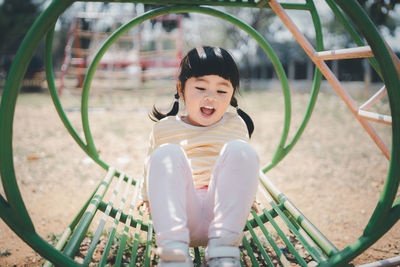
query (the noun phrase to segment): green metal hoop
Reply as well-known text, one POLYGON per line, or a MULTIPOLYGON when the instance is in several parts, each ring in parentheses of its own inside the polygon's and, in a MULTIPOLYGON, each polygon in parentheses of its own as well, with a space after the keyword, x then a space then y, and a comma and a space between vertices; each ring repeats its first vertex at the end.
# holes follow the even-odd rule
MULTIPOLYGON (((81 103, 82 120, 85 136, 85 142, 75 131, 63 110, 56 91, 52 66, 51 50, 53 35, 53 27, 61 14, 75 1, 71 0, 53 0, 49 6, 40 16, 27 34, 15 58, 6 83, 1 102, 0 111, 0 173, 6 199, 0 194, 0 216, 18 236, 43 256, 60 266, 65 265, 74 266, 78 264, 51 246, 36 233, 34 226, 24 204, 16 180, 13 160, 12 139, 12 129, 16 102, 21 82, 31 58, 41 41, 46 37, 46 71, 49 89, 55 106, 63 123, 78 145, 95 161, 104 168, 109 169, 108 165, 99 158, 90 130, 88 114, 88 101, 91 81, 101 58, 109 47, 123 34, 131 28, 147 20, 164 14, 186 12, 196 12, 218 17, 233 24, 246 32, 257 41, 269 57, 274 66, 282 85, 285 108, 284 125, 280 142, 271 163, 262 170, 266 172, 280 162, 293 147, 302 134, 311 115, 318 94, 321 77, 319 70, 315 70, 314 81, 309 104, 304 118, 293 139, 285 146, 288 136, 291 115, 290 92, 286 75, 278 58, 268 43, 257 31, 238 19, 221 11, 205 7, 195 6, 170 6, 154 10, 144 14, 123 25, 107 39, 97 54, 91 65, 85 78, 81 103)), ((319 265, 324 266, 335 266, 344 265, 361 253, 391 228, 400 218, 400 197, 396 198, 400 180, 400 81, 387 46, 371 21, 356 2, 347 0, 326 0, 330 7, 352 36, 358 45, 364 45, 363 41, 347 21, 346 14, 359 29, 374 53, 376 59, 371 59, 370 63, 380 75, 387 87, 392 118, 392 147, 390 163, 387 178, 378 204, 361 237, 342 251, 336 252, 326 261, 319 265), (342 10, 338 9, 333 1, 337 3, 342 10)), ((315 27, 318 51, 323 49, 321 26, 312 0, 306 0, 306 4, 284 4, 285 8, 306 10, 310 11, 315 27)), ((230 1, 209 1, 194 0, 191 5, 202 4, 251 7, 263 7, 253 1, 237 3, 230 1)), ((169 4, 190 3, 183 0, 171 0, 169 4)), ((130 1, 126 0, 120 2, 143 2, 134 0, 130 1)), ((267 5, 268 1, 259 1, 263 5, 267 5)), ((148 3, 159 3, 160 1, 152 0, 148 3)))
POLYGON ((135 18, 129 22, 123 25, 114 32, 102 45, 95 56, 89 67, 83 83, 81 107, 82 109, 82 119, 83 127, 88 148, 92 155, 96 155, 96 149, 90 129, 89 125, 88 110, 88 102, 91 83, 96 69, 102 57, 109 48, 120 36, 133 27, 145 21, 153 18, 159 16, 172 13, 180 13, 193 12, 205 14, 217 17, 233 24, 246 32, 256 40, 270 58, 277 72, 279 78, 282 84, 285 102, 285 119, 283 135, 282 136, 280 146, 283 146, 287 138, 290 124, 291 113, 290 92, 287 78, 283 68, 277 56, 274 52, 269 44, 256 30, 240 20, 232 16, 221 11, 206 7, 188 6, 170 6, 153 10, 135 18))

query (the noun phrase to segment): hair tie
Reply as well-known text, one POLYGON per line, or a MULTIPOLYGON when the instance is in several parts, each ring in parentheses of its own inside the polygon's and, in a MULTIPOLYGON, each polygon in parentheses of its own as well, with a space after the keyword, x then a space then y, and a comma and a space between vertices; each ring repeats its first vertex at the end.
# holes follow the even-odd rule
POLYGON ((237 110, 240 110, 239 106, 235 106, 236 111, 237 110))
POLYGON ((174 103, 179 102, 179 97, 180 99, 179 93, 176 93, 174 96, 175 100, 174 98, 174 103))

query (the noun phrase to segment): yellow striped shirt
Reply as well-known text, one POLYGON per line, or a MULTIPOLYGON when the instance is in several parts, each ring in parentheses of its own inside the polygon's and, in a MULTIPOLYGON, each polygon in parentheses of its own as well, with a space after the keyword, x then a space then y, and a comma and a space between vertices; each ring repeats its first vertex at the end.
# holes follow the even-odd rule
MULTIPOLYGON (((220 121, 210 126, 204 127, 191 125, 183 121, 180 115, 166 117, 155 124, 150 135, 150 144, 148 154, 148 158, 152 152, 162 144, 171 143, 180 145, 185 152, 189 161, 192 171, 195 187, 198 188, 208 186, 214 165, 223 146, 227 143, 234 140, 240 140, 249 141, 248 132, 244 121, 236 113, 226 112, 220 121)), ((143 198, 147 199, 143 192, 143 198)))

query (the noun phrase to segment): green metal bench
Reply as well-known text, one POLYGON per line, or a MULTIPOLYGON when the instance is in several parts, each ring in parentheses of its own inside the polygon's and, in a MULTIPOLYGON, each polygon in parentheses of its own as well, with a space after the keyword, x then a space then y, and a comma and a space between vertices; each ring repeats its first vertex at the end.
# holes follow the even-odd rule
MULTIPOLYGON (((101 58, 110 46, 129 29, 149 19, 170 13, 193 12, 214 16, 233 24, 255 39, 271 60, 281 82, 285 104, 284 128, 273 159, 260 173, 260 193, 264 198, 264 208, 259 212, 252 211, 247 221, 241 249, 243 266, 307 265, 330 266, 344 266, 368 248, 390 229, 400 219, 400 198, 396 199, 399 184, 400 150, 400 64, 367 16, 356 2, 351 0, 326 0, 338 20, 342 22, 359 48, 331 51, 324 51, 321 26, 317 11, 312 0, 306 0, 303 4, 279 3, 275 0, 121 0, 116 2, 159 4, 165 5, 134 18, 114 32, 104 43, 96 55, 87 72, 82 92, 82 119, 85 141, 78 135, 65 114, 57 94, 52 67, 52 42, 55 22, 59 17, 75 0, 53 0, 28 32, 15 58, 3 93, 0 112, 0 171, 5 196, 0 195, 0 218, 25 242, 41 255, 57 266, 77 266, 88 265, 99 241, 107 238, 102 248, 103 254, 96 264, 103 266, 107 264, 138 266, 149 266, 157 262, 157 258, 150 249, 154 244, 151 218, 136 210, 138 190, 137 180, 111 167, 100 158, 91 135, 88 117, 88 99, 92 79, 101 58), (266 172, 275 166, 288 154, 302 134, 309 120, 316 102, 322 77, 326 78, 390 161, 387 177, 380 199, 362 235, 345 249, 339 251, 265 176, 266 172), (55 247, 51 246, 37 233, 24 203, 17 184, 13 163, 12 134, 14 112, 20 85, 29 62, 40 42, 45 39, 46 45, 46 72, 49 90, 58 113, 67 130, 81 148, 98 164, 106 170, 106 174, 70 225, 66 229, 55 247), (245 8, 271 8, 281 19, 316 66, 309 104, 303 119, 292 140, 288 140, 291 112, 291 100, 288 80, 279 59, 267 41, 254 29, 242 21, 210 6, 227 6, 245 8), (392 147, 389 151, 367 120, 372 118, 362 114, 327 66, 325 60, 365 56, 382 79, 388 94, 391 111, 391 123, 381 116, 374 119, 392 125, 392 147), (313 21, 316 35, 316 49, 312 46, 296 27, 286 13, 286 9, 302 10, 310 15, 313 21), (75 257, 96 214, 103 214, 93 235, 85 257, 80 261, 75 257), (109 229, 105 229, 106 223, 112 221, 109 229), (280 236, 280 242, 275 242, 274 236, 280 236), (358 35, 355 26, 363 38, 358 35)), ((201 265, 203 248, 192 248, 193 258, 197 266, 201 265)))

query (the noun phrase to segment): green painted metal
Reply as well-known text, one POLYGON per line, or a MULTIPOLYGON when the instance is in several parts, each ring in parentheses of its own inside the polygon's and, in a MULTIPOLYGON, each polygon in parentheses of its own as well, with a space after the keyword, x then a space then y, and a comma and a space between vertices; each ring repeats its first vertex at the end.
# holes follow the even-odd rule
MULTIPOLYGON (((293 254, 301 266, 307 266, 306 262, 304 260, 299 254, 296 250, 295 248, 290 242, 283 231, 280 228, 273 218, 268 213, 264 213, 268 218, 272 225, 286 245, 291 253, 293 254)), ((257 214, 256 215, 254 211, 252 213, 253 217, 258 217, 257 214)), ((291 228, 289 227, 292 232, 296 231, 295 230, 295 228, 291 228)))
POLYGON ((134 243, 132 248, 132 252, 130 262, 130 266, 136 266, 137 255, 137 251, 139 244, 140 239, 139 232, 141 228, 142 220, 143 219, 138 219, 137 224, 136 230, 134 236, 134 243))
MULTIPOLYGON (((364 46, 366 45, 364 41, 359 35, 356 30, 343 13, 337 6, 334 2, 333 0, 325 0, 335 15, 336 17, 341 23, 350 35, 354 41, 358 46, 364 46)), ((382 76, 381 71, 377 62, 375 58, 368 58, 368 62, 369 61, 371 65, 380 77, 382 78, 382 76)))
POLYGON ((258 261, 255 256, 250 244, 246 237, 244 236, 242 240, 242 243, 248 254, 251 260, 252 266, 258 267, 259 265, 258 261))
POLYGON ((202 260, 201 258, 200 251, 198 247, 196 247, 195 246, 194 251, 195 256, 194 263, 197 267, 200 267, 201 265, 202 260))
POLYGON ((36 233, 33 225, 25 206, 16 181, 13 159, 12 143, 12 128, 16 102, 21 83, 31 58, 48 30, 54 24, 56 20, 73 1, 53 1, 34 23, 24 39, 17 54, 14 59, 4 89, 1 102, 0 109, 0 171, 3 188, 7 199, 7 202, 2 195, 0 201, 0 216, 17 235, 44 257, 50 258, 60 266, 67 265, 73 266, 77 264, 70 259, 59 253, 36 233))
POLYGON ((84 214, 79 224, 70 239, 70 240, 63 251, 63 254, 71 258, 74 255, 83 239, 91 222, 92 221, 101 200, 104 196, 115 174, 115 169, 110 168, 104 178, 101 182, 95 194, 91 200, 89 205, 84 214))
MULTIPOLYGON (((127 215, 111 207, 106 212, 107 204, 101 201, 102 196, 94 194, 78 214, 65 232, 59 246, 63 246, 71 232, 74 232, 63 253, 50 246, 35 232, 33 224, 26 209, 16 181, 12 153, 12 128, 16 101, 20 85, 31 57, 41 41, 46 37, 46 52, 45 56, 46 74, 50 93, 57 111, 67 130, 83 151, 102 167, 107 170, 109 166, 99 158, 89 126, 88 106, 90 86, 94 73, 101 58, 111 44, 129 29, 151 18, 169 13, 194 12, 214 16, 231 23, 247 33, 258 42, 272 62, 281 82, 284 98, 285 114, 281 138, 272 161, 263 171, 267 171, 278 164, 290 151, 300 138, 312 114, 318 95, 322 74, 316 69, 309 103, 302 122, 291 141, 287 142, 291 117, 290 91, 286 75, 278 58, 268 43, 256 30, 234 17, 221 11, 198 5, 268 8, 268 0, 253 1, 213 0, 147 0, 147 4, 177 4, 181 6, 169 6, 151 11, 136 18, 121 27, 108 38, 95 57, 85 78, 81 102, 82 120, 85 136, 85 143, 71 125, 61 105, 54 82, 51 51, 53 36, 53 27, 58 17, 75 1, 69 0, 53 0, 47 9, 41 14, 26 36, 15 58, 6 83, 0 108, 0 173, 6 198, 0 195, 0 217, 27 243, 43 256, 49 259, 58 266, 80 266, 66 255, 73 255, 85 233, 97 209, 115 218, 115 223, 124 222, 126 228, 130 226, 136 227, 135 238, 131 264, 136 261, 136 255, 139 242, 139 230, 147 231, 147 236, 145 258, 143 264, 147 266, 150 262, 150 248, 152 244, 152 224, 143 222, 143 214, 139 213, 142 219, 134 220, 131 214, 127 215), (96 205, 93 212, 83 212, 92 204, 96 205)), ((365 44, 345 15, 350 19, 370 46, 375 56, 370 62, 381 76, 387 88, 392 117, 392 152, 387 179, 377 206, 361 237, 342 251, 338 251, 295 207, 286 197, 268 184, 261 181, 275 201, 271 203, 273 210, 255 216, 253 220, 248 221, 246 225, 256 245, 268 263, 268 258, 252 228, 262 226, 269 221, 279 233, 279 227, 273 223, 275 216, 280 216, 321 266, 338 266, 346 264, 370 246, 393 226, 400 219, 400 197, 395 201, 400 179, 399 171, 400 161, 399 153, 400 145, 400 81, 387 46, 370 20, 356 1, 342 0, 326 0, 334 13, 358 45, 365 44), (318 246, 322 249, 328 258, 320 252, 318 246), (307 233, 307 238, 300 231, 307 233)), ((322 33, 318 15, 312 0, 306 0, 306 4, 281 4, 286 9, 306 10, 310 13, 315 27, 317 52, 323 50, 322 33)), ((254 266, 258 264, 248 240, 244 237, 243 244, 248 252, 254 266)), ((302 266, 304 263, 283 237, 281 237, 302 266)), ((110 2, 140 3, 144 1, 120 1, 103 1, 110 2)), ((285 256, 274 247, 277 254, 285 261, 285 256)), ((121 247, 125 247, 126 233, 121 241, 121 247)), ((104 184, 99 184, 95 192, 104 184)), ((119 261, 122 255, 119 251, 118 255, 119 261)), ((133 178, 130 183, 137 184, 133 178)))
MULTIPOLYGON (((274 208, 276 210, 280 217, 285 223, 289 228, 292 233, 296 236, 301 243, 315 260, 319 262, 323 261, 321 260, 326 258, 316 246, 307 241, 304 237, 298 230, 301 226, 296 223, 296 227, 290 220, 287 216, 275 203, 271 202, 270 203, 274 208)), ((267 214, 266 214, 267 216, 271 216, 267 214)), ((265 214, 265 210, 264 213, 265 214)))
MULTIPOLYGON (((283 208, 290 216, 294 220, 293 223, 294 225, 298 225, 298 229, 303 229, 318 245, 322 249, 326 255, 330 256, 334 254, 338 253, 338 249, 312 224, 295 206, 286 196, 282 193, 264 176, 262 176, 260 181, 273 199, 276 203, 280 203, 284 206, 278 209, 278 206, 272 202, 270 203, 278 214, 284 219, 286 216, 282 212, 283 208)), ((318 259, 319 255, 314 258, 318 259)), ((310 242, 305 241, 306 244, 310 242)), ((290 226, 289 222, 286 223, 290 226)), ((316 250, 315 253, 319 253, 316 250)), ((320 258, 323 258, 322 254, 320 258)))
MULTIPOLYGON (((144 0, 120 0, 116 1, 110 0, 103 1, 104 2, 113 3, 111 2, 126 3, 141 3, 146 2, 146 4, 163 5, 185 5, 198 6, 202 5, 209 6, 221 6, 243 8, 259 8, 261 4, 264 4, 265 2, 269 2, 269 0, 249 1, 229 1, 207 0, 144 0)), ((308 6, 306 4, 296 3, 282 3, 282 7, 286 9, 303 10, 308 10, 308 6)), ((98 0, 85 0, 81 2, 98 2, 98 0)))
MULTIPOLYGON (((88 148, 91 153, 98 153, 94 143, 89 124, 89 119, 88 104, 92 80, 99 63, 104 55, 111 45, 117 41, 125 32, 145 21, 158 16, 171 13, 178 13, 195 12, 214 16, 227 21, 233 24, 247 33, 258 42, 270 59, 277 73, 278 77, 281 82, 284 97, 285 109, 284 127, 279 144, 272 162, 275 166, 283 157, 284 147, 289 133, 291 116, 291 103, 289 83, 284 70, 277 56, 267 41, 253 28, 242 21, 224 12, 205 7, 187 6, 170 6, 153 10, 135 18, 129 22, 123 25, 114 32, 103 44, 99 49, 92 61, 89 67, 83 83, 81 107, 82 113, 82 119, 83 127, 88 148)), ((317 72, 314 85, 313 95, 310 106, 313 107, 315 102, 318 91, 321 75, 317 72)), ((303 131, 306 124, 311 114, 310 108, 302 124, 298 133, 295 138, 298 139, 303 131)), ((295 140, 287 150, 288 151, 294 146, 295 140)))
POLYGON ((55 107, 62 122, 69 133, 80 147, 84 151, 89 155, 89 152, 85 144, 73 127, 65 113, 60 100, 57 94, 57 91, 54 80, 53 64, 52 55, 52 46, 54 35, 54 25, 46 36, 45 49, 45 65, 46 77, 50 94, 52 98, 55 107))
POLYGON ((400 217, 400 213, 398 210, 398 201, 395 202, 400 180, 400 119, 400 84, 399 75, 396 71, 393 61, 386 45, 373 23, 358 4, 357 2, 353 1, 336 0, 336 2, 355 24, 366 39, 372 50, 379 65, 384 82, 387 90, 392 117, 392 146, 388 174, 381 196, 376 208, 369 221, 364 231, 363 235, 352 244, 340 252, 331 257, 326 263, 328 265, 343 265, 354 258, 365 250, 384 234, 400 217))
MULTIPOLYGON (((99 223, 95 233, 91 241, 91 243, 84 260, 84 265, 89 265, 92 259, 92 256, 96 248, 98 241, 99 241, 102 234, 110 212, 114 202, 119 192, 124 176, 124 174, 120 174, 117 185, 115 187, 112 191, 113 192, 112 196, 107 205, 106 211, 105 212, 99 223)), ((118 211, 117 216, 120 215, 120 211, 118 211)), ((110 234, 110 237, 113 232, 113 230, 110 234)), ((104 194, 100 197, 103 198, 104 194)), ((130 187, 126 187, 127 190, 130 187)), ((115 229, 113 229, 114 231, 114 235, 115 233, 115 229)), ((96 210, 97 212, 97 208, 96 206, 96 210)), ((118 221, 116 217, 115 220, 117 220, 118 221)), ((112 239, 111 237, 111 241, 112 243, 112 239)), ((105 182, 107 182, 106 179, 105 182)), ((109 239, 110 242, 110 238, 109 239)))
MULTIPOLYGON (((299 127, 293 137, 291 141, 285 146, 287 137, 289 132, 290 124, 290 118, 286 118, 285 121, 284 133, 282 134, 281 141, 276 150, 272 160, 268 165, 264 167, 262 171, 265 173, 277 165, 291 150, 295 145, 300 138, 304 131, 310 119, 316 103, 319 92, 322 76, 321 72, 315 67, 313 83, 311 91, 310 98, 304 117, 299 127)), ((307 0, 306 5, 309 12, 313 21, 314 28, 316 36, 316 47, 317 51, 323 50, 323 41, 321 25, 319 17, 316 9, 314 4, 312 0, 307 0)), ((287 91, 285 87, 282 83, 283 88, 283 92, 286 98, 287 91)), ((290 112, 289 107, 286 106, 285 111, 285 115, 290 112)), ((290 99, 288 102, 285 97, 285 105, 290 105, 290 99)))
MULTIPOLYGON (((271 259, 268 255, 263 246, 260 242, 252 227, 249 224, 249 222, 246 222, 246 225, 254 241, 256 242, 257 246, 266 262, 269 266, 273 266, 275 264, 273 264, 271 259)), ((259 222, 260 222, 259 226, 264 226, 262 222, 256 218, 258 216, 256 215, 255 217, 258 223, 259 222)), ((252 210, 253 217, 255 212, 253 211, 252 210)))
MULTIPOLYGON (((126 202, 127 197, 129 192, 130 186, 129 186, 132 182, 133 177, 130 177, 125 186, 125 189, 124 194, 121 200, 121 204, 119 209, 117 215, 114 220, 114 224, 112 230, 113 231, 115 232, 118 225, 119 224, 121 215, 126 202)), ((126 241, 128 237, 128 228, 126 224, 124 228, 124 233, 121 239, 120 245, 117 253, 117 257, 115 263, 116 266, 120 266, 122 261, 123 255, 125 249, 126 241)), ((137 194, 137 188, 138 190, 137 186, 135 189, 136 189, 133 195, 133 200, 131 203, 129 213, 132 213, 134 208, 133 202, 136 198, 137 194)), ((104 250, 103 255, 106 260, 107 258, 108 252, 107 254, 104 250)), ((108 242, 113 239, 114 236, 111 237, 111 233, 108 242)), ((104 266, 106 262, 104 260, 104 266)))
MULTIPOLYGON (((145 253, 144 266, 150 266, 151 258, 151 248, 154 242, 153 241, 153 224, 151 223, 149 223, 149 228, 147 234, 146 248, 145 253)), ((150 215, 150 219, 151 221, 151 217, 150 215)), ((143 216, 142 213, 141 215, 143 216)))
MULTIPOLYGON (((131 214, 128 215, 124 213, 121 213, 120 221, 123 223, 129 223, 128 225, 131 227, 135 227, 136 229, 136 225, 138 224, 138 221, 133 218, 132 218, 131 214)), ((108 204, 101 201, 98 208, 100 211, 105 212, 107 205, 108 204)), ((141 224, 140 230, 145 231, 147 231, 148 227, 148 224, 143 222, 141 224)), ((117 213, 117 210, 114 208, 112 208, 110 213, 109 216, 115 218, 117 213)))
POLYGON ((52 5, 43 13, 40 16, 29 31, 21 45, 19 52, 14 59, 3 93, 0 110, 0 127, 1 131, 0 136, 1 143, 0 158, 0 167, 2 183, 10 210, 13 216, 21 227, 27 230, 34 232, 34 227, 23 201, 15 178, 15 172, 13 166, 12 133, 12 127, 16 101, 22 79, 25 73, 29 62, 42 38, 49 27, 53 24, 51 21, 55 21, 60 14, 71 4, 68 0, 58 6, 52 5))

